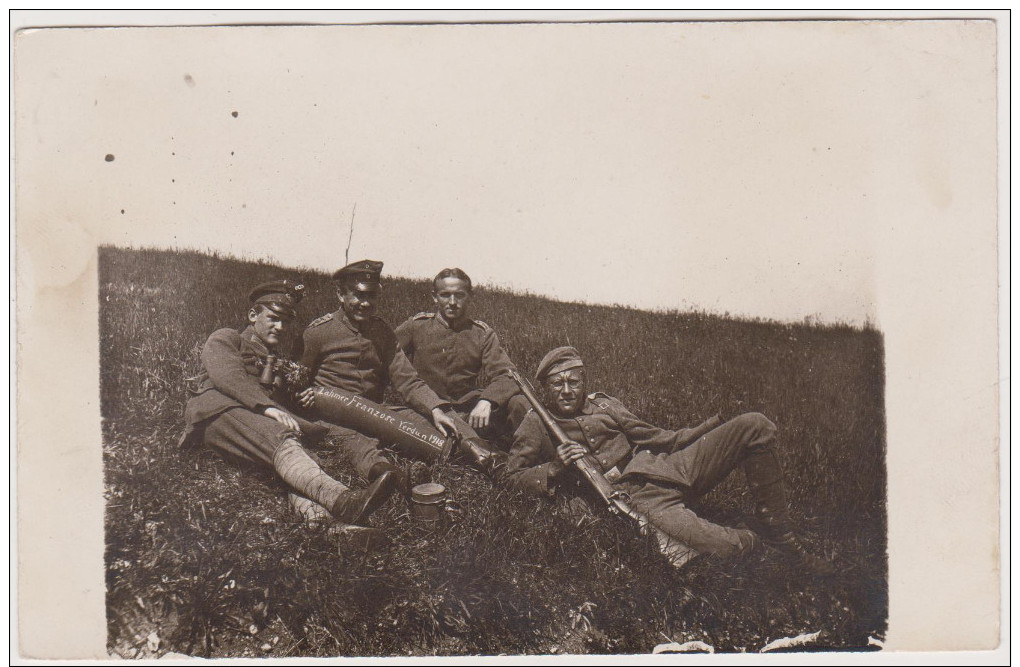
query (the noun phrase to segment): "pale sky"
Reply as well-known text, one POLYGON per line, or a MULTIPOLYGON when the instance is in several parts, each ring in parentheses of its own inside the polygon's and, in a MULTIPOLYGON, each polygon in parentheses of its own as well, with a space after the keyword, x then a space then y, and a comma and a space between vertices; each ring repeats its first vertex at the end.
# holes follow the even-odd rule
MULTIPOLYGON (((698 309, 793 320, 808 316, 857 322, 876 318, 876 252, 912 253, 916 247, 891 247, 884 241, 900 216, 933 224, 967 224, 952 205, 994 193, 994 174, 961 171, 953 158, 994 144, 994 30, 988 22, 846 23, 756 23, 80 29, 20 33, 16 50, 16 121, 32 138, 33 160, 19 164, 19 198, 39 206, 48 223, 83 242, 217 249, 245 257, 269 257, 285 265, 333 270, 342 264, 352 210, 357 206, 351 259, 382 259, 386 274, 427 278, 445 266, 461 266, 477 281, 568 299, 652 308, 698 309)), ((79 273, 71 257, 27 257, 22 261, 47 263, 73 280, 79 273)), ((44 233, 21 223, 19 234, 44 233)))

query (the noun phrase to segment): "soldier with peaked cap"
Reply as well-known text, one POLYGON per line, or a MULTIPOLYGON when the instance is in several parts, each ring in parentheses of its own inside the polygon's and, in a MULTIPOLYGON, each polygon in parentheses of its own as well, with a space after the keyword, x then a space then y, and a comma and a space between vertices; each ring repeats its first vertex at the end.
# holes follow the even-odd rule
POLYGON ((584 363, 576 349, 564 346, 550 351, 540 362, 536 375, 545 405, 573 442, 556 446, 537 413, 529 412, 516 433, 506 473, 511 484, 529 492, 551 495, 559 490, 584 489, 572 463, 590 451, 609 482, 630 496, 632 506, 656 528, 702 554, 725 558, 745 554, 764 542, 785 553, 816 574, 832 574, 833 564, 808 553, 795 531, 790 515, 782 471, 774 451, 776 426, 760 413, 747 413, 720 424, 717 417, 696 428, 674 431, 658 428, 633 415, 620 401, 601 392, 586 394, 584 363), (755 502, 756 530, 721 526, 697 516, 686 504, 709 492, 737 467, 742 467, 755 502))
MULTIPOLYGON (((303 334, 301 363, 311 369, 313 386, 341 389, 382 404, 385 388, 391 384, 409 407, 386 406, 410 422, 436 428, 445 435, 454 435, 457 427, 446 413, 449 403, 438 396, 419 376, 398 345, 393 329, 375 313, 382 288, 380 281, 383 262, 361 259, 334 272, 340 308, 311 322, 303 334)), ((404 495, 409 494, 409 484, 402 471, 386 459, 377 439, 337 424, 330 433, 352 457, 356 470, 371 482, 384 473, 397 475, 404 495)), ((310 390, 300 394, 301 404, 315 414, 314 393, 310 390)))
POLYGON ((433 281, 432 296, 436 307, 434 311, 416 314, 396 328, 397 341, 423 380, 442 398, 451 404, 449 415, 454 418, 462 436, 461 449, 484 471, 492 475, 505 460, 505 453, 490 446, 488 442, 513 433, 528 410, 529 404, 507 372, 516 369, 504 350, 495 331, 483 322, 469 317, 473 286, 470 277, 458 267, 440 270, 433 281))
POLYGON ((392 475, 379 475, 367 490, 355 491, 329 476, 301 443, 301 438, 325 436, 325 429, 293 414, 278 400, 272 376, 272 358, 280 342, 281 335, 293 319, 304 288, 288 280, 261 284, 249 293, 248 325, 244 329, 223 328, 214 332, 203 346, 196 395, 189 400, 185 409, 186 428, 181 443, 202 443, 225 454, 273 469, 293 491, 291 504, 307 514, 332 517, 345 524, 365 524, 369 516, 396 488, 397 479, 392 475))

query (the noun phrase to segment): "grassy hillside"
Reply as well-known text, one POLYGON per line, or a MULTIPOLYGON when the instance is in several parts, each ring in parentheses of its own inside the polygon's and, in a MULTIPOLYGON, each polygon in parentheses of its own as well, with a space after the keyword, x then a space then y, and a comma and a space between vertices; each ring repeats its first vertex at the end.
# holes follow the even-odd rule
MULTIPOLYGON (((271 278, 301 277, 309 291, 298 312, 301 323, 337 308, 329 276, 195 253, 101 248, 99 267, 102 401, 106 495, 108 645, 126 657, 172 651, 201 655, 363 655, 541 653, 642 653, 663 642, 700 639, 723 651, 755 651, 775 638, 822 630, 821 644, 836 648, 866 647, 869 635, 883 637, 888 609, 887 588, 882 339, 874 330, 736 320, 699 313, 653 313, 624 308, 575 304, 479 288, 473 314, 493 326, 523 373, 531 375, 544 351, 569 342, 587 359, 591 386, 616 396, 639 415, 667 429, 692 425, 719 411, 724 418, 748 411, 764 412, 780 427, 779 454, 787 472, 794 512, 816 549, 838 555, 842 573, 828 582, 801 576, 766 550, 740 563, 718 564, 701 558, 677 572, 627 523, 601 512, 586 517, 569 508, 517 495, 458 465, 431 466, 398 459, 416 482, 435 480, 449 487, 454 503, 448 524, 434 531, 411 519, 404 504, 392 501, 372 519, 390 535, 390 544, 368 556, 339 552, 329 537, 302 524, 289 511, 283 486, 266 472, 241 469, 206 451, 181 451, 176 445, 186 393, 182 379, 194 371, 193 350, 216 328, 243 324, 249 287, 271 278)), ((431 305, 428 283, 387 278, 380 314, 393 325, 431 305)), ((702 501, 702 514, 735 525, 751 505, 738 472, 702 501)), ((319 452, 328 470, 346 482, 352 474, 343 457, 327 448, 319 452)))

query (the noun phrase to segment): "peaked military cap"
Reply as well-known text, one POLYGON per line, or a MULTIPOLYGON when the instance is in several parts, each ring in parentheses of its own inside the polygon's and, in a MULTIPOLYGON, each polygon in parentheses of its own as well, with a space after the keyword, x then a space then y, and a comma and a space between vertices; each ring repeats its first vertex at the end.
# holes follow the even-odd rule
POLYGON ((584 366, 583 361, 575 348, 568 346, 564 346, 553 349, 543 357, 538 366, 536 373, 537 380, 542 381, 549 375, 567 370, 584 366))
POLYGON ((343 267, 333 274, 333 279, 345 285, 353 284, 356 289, 362 291, 377 291, 381 289, 380 277, 384 262, 371 260, 360 260, 343 267))
POLYGON ((282 317, 293 318, 296 314, 295 308, 304 296, 304 285, 290 280, 282 280, 263 283, 253 289, 249 294, 249 301, 252 306, 262 304, 282 317))

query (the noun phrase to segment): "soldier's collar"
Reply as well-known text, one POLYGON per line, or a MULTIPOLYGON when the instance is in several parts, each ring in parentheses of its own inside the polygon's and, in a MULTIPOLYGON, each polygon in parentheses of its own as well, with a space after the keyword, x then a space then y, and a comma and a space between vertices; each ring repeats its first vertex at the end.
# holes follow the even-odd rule
POLYGON ((446 328, 456 331, 464 330, 470 328, 474 323, 471 318, 465 317, 459 325, 454 325, 445 319, 442 313, 437 310, 433 319, 446 328))
POLYGON ((357 333, 359 330, 354 324, 348 317, 346 312, 342 306, 336 313, 334 320, 335 319, 341 323, 353 332, 357 333))
POLYGON ((249 324, 246 328, 241 331, 241 338, 254 348, 260 354, 265 355, 269 353, 269 349, 261 339, 256 334, 253 326, 249 324))
POLYGON ((562 421, 575 419, 583 415, 586 416, 593 414, 597 411, 597 407, 585 396, 585 401, 580 410, 572 416, 568 417, 564 417, 554 414, 554 418, 562 421))

